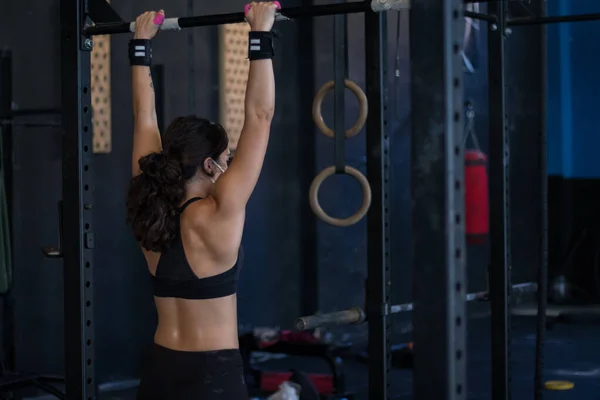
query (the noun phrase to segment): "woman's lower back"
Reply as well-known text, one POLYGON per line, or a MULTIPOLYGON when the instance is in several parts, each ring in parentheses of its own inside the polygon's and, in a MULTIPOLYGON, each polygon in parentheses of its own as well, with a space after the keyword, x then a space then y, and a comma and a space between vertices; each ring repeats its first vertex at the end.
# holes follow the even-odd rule
POLYGON ((155 335, 155 343, 163 347, 174 350, 195 352, 202 351, 209 351, 238 348, 237 311, 237 298, 235 294, 227 297, 205 300, 193 300, 169 298, 155 298, 158 315, 158 325, 155 335))
POLYGON ((244 400, 248 399, 244 378, 243 362, 238 347, 236 295, 208 300, 190 300, 170 298, 155 298, 159 319, 153 349, 144 363, 144 369, 137 398, 139 400, 244 400))

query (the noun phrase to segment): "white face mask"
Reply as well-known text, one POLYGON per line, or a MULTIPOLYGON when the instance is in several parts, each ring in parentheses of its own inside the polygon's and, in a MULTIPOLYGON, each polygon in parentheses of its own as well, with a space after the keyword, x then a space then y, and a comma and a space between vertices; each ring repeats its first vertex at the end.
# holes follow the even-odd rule
POLYGON ((217 161, 212 160, 213 164, 223 173, 225 173, 225 170, 217 163, 215 162, 217 161))
MULTIPOLYGON (((222 172, 220 173, 225 173, 225 171, 216 161, 212 160, 212 163, 222 172)), ((215 183, 215 180, 212 176, 210 179, 213 184, 215 183)))

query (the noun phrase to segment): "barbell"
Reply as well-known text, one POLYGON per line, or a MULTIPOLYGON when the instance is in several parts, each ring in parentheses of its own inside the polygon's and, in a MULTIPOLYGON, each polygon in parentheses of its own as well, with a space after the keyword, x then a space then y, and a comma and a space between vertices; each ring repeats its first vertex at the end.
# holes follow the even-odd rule
MULTIPOLYGON (((299 330, 307 330, 314 329, 326 326, 347 325, 351 324, 356 325, 364 323, 367 319, 368 315, 361 307, 354 307, 346 310, 309 316, 301 317, 296 320, 296 328, 299 330)), ((532 293, 537 291, 537 283, 528 282, 520 284, 513 285, 511 294, 516 295, 521 295, 527 293, 532 293)), ((385 311, 389 314, 395 314, 403 312, 410 312, 414 308, 413 303, 404 303, 406 304, 392 305, 385 311)), ((489 291, 467 293, 465 300, 466 302, 479 301, 488 301, 489 291)))

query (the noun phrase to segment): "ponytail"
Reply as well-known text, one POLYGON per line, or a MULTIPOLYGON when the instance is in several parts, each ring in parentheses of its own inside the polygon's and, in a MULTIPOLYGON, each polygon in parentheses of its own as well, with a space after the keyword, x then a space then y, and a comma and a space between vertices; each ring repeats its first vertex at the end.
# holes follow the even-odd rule
POLYGON ((150 154, 141 158, 139 162, 141 173, 132 179, 127 198, 127 222, 132 227, 135 237, 144 249, 156 252, 165 252, 170 246, 178 232, 178 208, 185 195, 185 180, 182 173, 182 166, 179 161, 162 152, 150 154))

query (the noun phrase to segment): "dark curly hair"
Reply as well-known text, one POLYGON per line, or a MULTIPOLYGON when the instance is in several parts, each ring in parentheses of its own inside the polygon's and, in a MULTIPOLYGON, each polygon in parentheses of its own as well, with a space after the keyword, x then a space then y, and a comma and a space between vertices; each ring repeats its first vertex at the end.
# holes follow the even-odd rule
POLYGON ((163 138, 163 152, 147 154, 138 161, 142 172, 131 180, 127 201, 127 222, 132 227, 135 237, 144 249, 156 252, 166 252, 178 233, 178 210, 181 203, 185 198, 185 184, 195 176, 198 170, 202 169, 205 174, 210 175, 204 168, 204 161, 208 158, 216 159, 229 147, 228 137, 222 126, 211 121, 193 116, 176 118, 167 129, 163 138))

